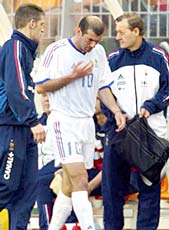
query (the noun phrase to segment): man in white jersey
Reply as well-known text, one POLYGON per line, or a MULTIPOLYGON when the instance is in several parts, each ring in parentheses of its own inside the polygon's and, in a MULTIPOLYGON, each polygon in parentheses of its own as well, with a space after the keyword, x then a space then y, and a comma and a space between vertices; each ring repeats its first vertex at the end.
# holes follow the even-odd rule
POLYGON ((63 170, 63 175, 62 190, 58 195, 57 199, 54 206, 53 217, 48 230, 59 230, 63 225, 67 217, 73 208, 79 221, 82 230, 94 230, 94 224, 92 212, 92 207, 88 199, 88 181, 86 169, 93 167, 93 159, 95 135, 95 126, 92 118, 95 111, 97 93, 102 101, 115 115, 116 122, 118 127, 116 131, 121 131, 125 125, 125 119, 115 101, 108 87, 111 80, 109 76, 110 72, 104 48, 99 44, 104 30, 103 22, 97 16, 87 16, 82 18, 77 28, 73 37, 68 39, 66 38, 51 44, 46 50, 35 79, 37 93, 42 93, 49 92, 50 108, 51 114, 49 115, 48 130, 47 135, 54 135, 56 144, 55 154, 60 156, 63 170))

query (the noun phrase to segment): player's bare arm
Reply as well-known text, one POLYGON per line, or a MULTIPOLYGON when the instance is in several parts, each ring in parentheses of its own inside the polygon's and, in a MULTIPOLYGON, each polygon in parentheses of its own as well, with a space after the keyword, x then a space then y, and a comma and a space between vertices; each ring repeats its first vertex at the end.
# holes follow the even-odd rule
POLYGON ((121 110, 117 104, 114 97, 109 88, 104 88, 106 89, 103 89, 99 91, 98 95, 100 99, 105 105, 107 107, 114 113, 115 117, 116 123, 118 127, 116 130, 116 132, 118 132, 122 130, 125 126, 126 122, 126 117, 122 114, 121 110))
POLYGON ((48 92, 52 92, 61 88, 77 79, 84 77, 92 72, 93 68, 93 62, 91 61, 86 62, 88 63, 84 63, 81 61, 74 65, 72 72, 70 74, 57 79, 52 79, 45 82, 41 84, 36 85, 36 91, 41 94, 42 93, 48 92))

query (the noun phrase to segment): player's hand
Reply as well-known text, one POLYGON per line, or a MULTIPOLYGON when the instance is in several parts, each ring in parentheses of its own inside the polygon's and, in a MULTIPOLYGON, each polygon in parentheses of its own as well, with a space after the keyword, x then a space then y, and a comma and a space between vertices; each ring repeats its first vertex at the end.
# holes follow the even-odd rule
POLYGON ((124 130, 124 128, 126 124, 126 116, 121 113, 121 111, 119 111, 115 113, 115 116, 116 124, 118 127, 116 130, 116 132, 120 132, 123 128, 124 130))
POLYGON ((46 133, 44 127, 40 124, 37 125, 33 127, 31 127, 31 130, 33 134, 34 141, 38 143, 41 143, 45 141, 46 137, 46 133))
POLYGON ((81 61, 79 62, 78 63, 74 65, 72 75, 72 77, 76 79, 79 78, 83 77, 92 73, 94 64, 93 63, 92 61, 87 61, 89 62, 84 63, 81 61))

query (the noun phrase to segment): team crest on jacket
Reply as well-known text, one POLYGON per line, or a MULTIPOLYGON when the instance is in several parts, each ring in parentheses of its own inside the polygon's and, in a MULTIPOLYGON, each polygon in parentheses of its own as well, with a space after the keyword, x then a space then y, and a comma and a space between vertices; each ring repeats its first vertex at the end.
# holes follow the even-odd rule
POLYGON ((121 73, 117 78, 117 82, 118 90, 123 90, 126 88, 124 86, 126 85, 126 81, 125 81, 123 76, 121 73))

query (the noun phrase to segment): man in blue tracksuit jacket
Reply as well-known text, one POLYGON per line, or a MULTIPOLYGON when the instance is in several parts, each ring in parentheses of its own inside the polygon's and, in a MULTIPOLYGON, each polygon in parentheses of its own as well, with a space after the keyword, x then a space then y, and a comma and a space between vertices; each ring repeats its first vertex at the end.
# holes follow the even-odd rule
POLYGON ((41 34, 44 32, 44 11, 38 6, 31 4, 24 5, 21 5, 16 12, 15 19, 15 23, 16 29, 13 33, 10 40, 7 41, 0 50, 0 134, 1 132, 0 141, 0 210, 6 207, 9 211, 9 222, 10 230, 26 230, 34 203, 36 199, 37 175, 37 165, 38 161, 37 147, 37 143, 41 142, 45 140, 45 130, 38 120, 34 102, 34 85, 30 74, 32 70, 36 51, 41 34))
MULTIPOLYGON (((122 111, 126 113, 128 118, 131 118, 138 113, 142 117, 146 117, 150 126, 151 126, 158 136, 166 138, 167 128, 163 110, 168 106, 169 82, 168 61, 163 51, 157 47, 145 41, 143 37, 143 31, 144 27, 143 22, 140 16, 136 14, 125 14, 116 19, 116 38, 119 42, 120 48, 110 54, 108 59, 112 74, 112 83, 110 87, 117 100, 117 102, 122 111)), ((131 169, 129 165, 117 155, 110 144, 112 138, 115 134, 115 124, 113 120, 113 116, 105 107, 104 110, 105 114, 108 118, 108 121, 111 125, 109 130, 106 135, 104 148, 103 175, 103 191, 104 213, 104 224, 105 230, 122 230, 124 225, 123 206, 125 202, 124 197, 128 192, 128 186, 130 181, 131 169)), ((137 230, 155 230, 158 228, 160 208, 160 182, 156 184, 149 184, 143 180, 138 171, 137 176, 137 184, 139 191, 139 198, 137 224, 137 230)))

